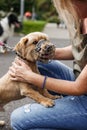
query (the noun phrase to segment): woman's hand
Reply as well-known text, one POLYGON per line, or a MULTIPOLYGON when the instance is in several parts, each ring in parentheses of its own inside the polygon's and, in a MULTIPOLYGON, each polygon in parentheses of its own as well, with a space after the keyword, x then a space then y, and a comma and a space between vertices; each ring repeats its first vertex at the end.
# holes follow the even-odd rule
POLYGON ((8 72, 11 76, 11 80, 17 81, 28 82, 29 82, 29 75, 31 75, 32 71, 28 65, 23 62, 23 61, 18 58, 16 58, 14 62, 13 62, 11 67, 9 68, 9 72, 8 72))

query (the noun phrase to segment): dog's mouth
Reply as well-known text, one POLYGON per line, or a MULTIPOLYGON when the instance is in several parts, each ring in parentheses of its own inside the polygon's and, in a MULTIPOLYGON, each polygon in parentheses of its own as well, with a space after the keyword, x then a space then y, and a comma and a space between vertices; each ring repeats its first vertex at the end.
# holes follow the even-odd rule
POLYGON ((50 41, 44 40, 43 39, 39 41, 36 46, 35 51, 38 52, 38 61, 45 63, 47 63, 53 59, 55 54, 55 47, 52 43, 48 42, 50 41))

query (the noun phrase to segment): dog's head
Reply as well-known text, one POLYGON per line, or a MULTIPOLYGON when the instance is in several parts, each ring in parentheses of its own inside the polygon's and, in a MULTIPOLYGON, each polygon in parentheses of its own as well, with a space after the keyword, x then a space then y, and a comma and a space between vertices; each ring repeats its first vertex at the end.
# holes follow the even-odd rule
POLYGON ((33 32, 35 33, 31 33, 24 37, 20 39, 19 43, 16 45, 14 50, 15 50, 20 57, 27 60, 27 61, 36 62, 37 60, 45 63, 49 61, 48 60, 53 58, 55 52, 55 48, 54 46, 49 40, 47 35, 43 33, 39 32, 33 32))
POLYGON ((9 26, 14 25, 14 27, 19 28, 20 27, 20 23, 15 13, 12 13, 8 14, 7 18, 8 16, 8 20, 9 26))

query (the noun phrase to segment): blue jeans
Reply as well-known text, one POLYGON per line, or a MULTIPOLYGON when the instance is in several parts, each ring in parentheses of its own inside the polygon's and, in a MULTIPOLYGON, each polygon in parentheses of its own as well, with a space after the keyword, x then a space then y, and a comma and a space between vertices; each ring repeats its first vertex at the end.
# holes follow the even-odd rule
MULTIPOLYGON (((55 106, 51 108, 47 108, 37 103, 27 104, 13 111, 13 112, 11 115, 11 125, 13 129, 14 130, 87 130, 87 96, 83 95, 81 96, 66 96, 60 99, 55 100, 55 106)), ((73 73, 72 69, 57 61, 53 61, 47 64, 38 63, 38 67, 41 73, 41 74, 56 78, 61 79, 68 80, 72 81, 75 80, 75 77, 73 73)))

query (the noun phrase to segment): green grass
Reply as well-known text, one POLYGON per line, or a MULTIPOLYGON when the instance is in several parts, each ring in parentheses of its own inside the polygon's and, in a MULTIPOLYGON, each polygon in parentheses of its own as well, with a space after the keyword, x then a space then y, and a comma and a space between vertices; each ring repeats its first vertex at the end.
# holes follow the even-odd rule
POLYGON ((45 21, 34 21, 28 20, 30 21, 24 21, 23 23, 23 27, 21 33, 26 34, 37 31, 41 31, 39 32, 43 31, 44 27, 45 27, 46 23, 45 21))

